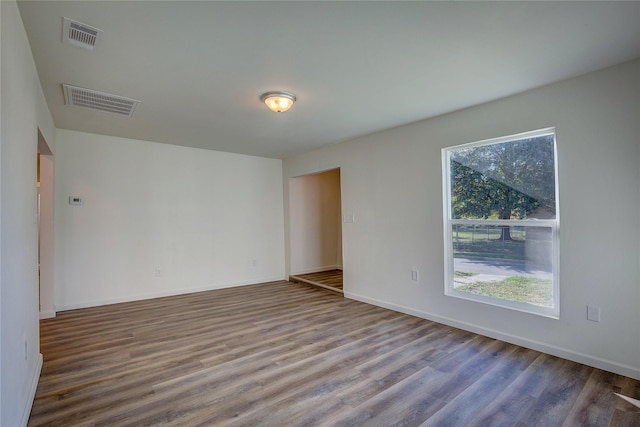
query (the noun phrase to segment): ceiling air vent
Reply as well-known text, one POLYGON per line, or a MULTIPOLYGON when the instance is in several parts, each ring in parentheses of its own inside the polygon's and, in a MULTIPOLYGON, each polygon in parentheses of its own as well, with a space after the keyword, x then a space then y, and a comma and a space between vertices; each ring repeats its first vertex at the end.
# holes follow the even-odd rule
POLYGON ((101 36, 103 31, 85 24, 75 21, 65 17, 63 20, 63 43, 65 43, 90 50, 93 50, 101 36))
POLYGON ((63 85, 64 96, 66 105, 78 106, 106 112, 114 113, 119 115, 131 117, 140 101, 133 99, 105 93, 89 89, 82 88, 64 84, 63 85))

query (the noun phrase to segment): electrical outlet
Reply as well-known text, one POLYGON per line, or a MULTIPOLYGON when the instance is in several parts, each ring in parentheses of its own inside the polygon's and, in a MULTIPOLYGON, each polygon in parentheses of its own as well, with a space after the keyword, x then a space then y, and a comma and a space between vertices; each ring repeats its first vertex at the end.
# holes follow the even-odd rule
POLYGON ((256 267, 258 263, 257 259, 253 259, 252 262, 252 267, 256 267))
POLYGON ((595 306, 587 305, 587 320, 593 321, 596 322, 600 322, 601 318, 600 307, 595 306))
POLYGON ((412 269, 411 272, 411 280, 414 282, 418 282, 419 280, 419 271, 415 269, 412 269))
POLYGON ((154 273, 155 277, 162 277, 162 270, 160 269, 155 269, 154 273))
POLYGON ((25 338, 24 343, 24 360, 26 361, 28 358, 28 344, 25 338))

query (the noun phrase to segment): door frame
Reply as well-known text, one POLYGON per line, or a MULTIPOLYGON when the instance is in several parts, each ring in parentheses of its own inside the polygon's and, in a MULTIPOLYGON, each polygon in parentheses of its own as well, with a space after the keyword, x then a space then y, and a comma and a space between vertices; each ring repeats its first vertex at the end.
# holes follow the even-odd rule
POLYGON ((333 269, 337 268, 342 270, 344 267, 344 255, 343 251, 344 245, 344 239, 342 227, 342 175, 340 166, 327 169, 289 177, 287 182, 288 210, 286 213, 288 218, 287 241, 288 248, 287 265, 287 275, 309 273, 311 269, 316 272, 319 271, 333 269), (332 265, 317 266, 317 268, 305 269, 294 264, 295 255, 294 251, 299 250, 294 240, 294 236, 302 231, 297 229, 296 216, 294 212, 300 208, 300 203, 303 203, 294 192, 291 184, 294 180, 326 173, 332 172, 338 171, 338 218, 336 218, 337 230, 340 234, 337 244, 336 251, 336 264, 332 265))

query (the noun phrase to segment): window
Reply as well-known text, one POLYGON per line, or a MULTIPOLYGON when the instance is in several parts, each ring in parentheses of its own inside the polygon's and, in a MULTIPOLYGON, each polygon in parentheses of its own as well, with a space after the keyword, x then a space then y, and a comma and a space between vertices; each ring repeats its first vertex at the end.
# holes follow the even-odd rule
POLYGON ((445 294, 452 296, 553 317, 559 317, 558 266, 558 224, 556 146, 554 128, 531 132, 443 149, 445 253, 445 294))

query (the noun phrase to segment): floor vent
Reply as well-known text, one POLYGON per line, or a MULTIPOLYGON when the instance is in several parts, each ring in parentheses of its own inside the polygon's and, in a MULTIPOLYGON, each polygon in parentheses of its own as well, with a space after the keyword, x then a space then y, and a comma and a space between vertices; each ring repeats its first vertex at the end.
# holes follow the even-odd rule
POLYGON ((119 115, 131 117, 140 101, 133 99, 88 89, 63 84, 65 103, 67 105, 77 106, 105 112, 115 113, 119 115))
POLYGON ((65 17, 63 20, 63 43, 69 44, 89 50, 93 50, 97 44, 103 32, 103 31, 85 24, 75 21, 65 17))

